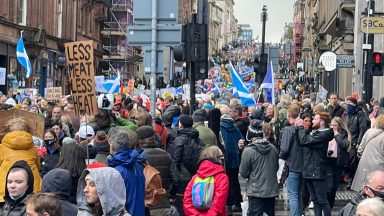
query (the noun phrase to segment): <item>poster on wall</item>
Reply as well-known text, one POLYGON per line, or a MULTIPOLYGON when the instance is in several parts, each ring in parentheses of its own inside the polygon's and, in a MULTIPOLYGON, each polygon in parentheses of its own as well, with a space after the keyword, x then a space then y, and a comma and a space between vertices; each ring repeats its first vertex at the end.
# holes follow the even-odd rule
POLYGON ((0 85, 5 85, 6 77, 6 68, 4 68, 0 67, 0 85))

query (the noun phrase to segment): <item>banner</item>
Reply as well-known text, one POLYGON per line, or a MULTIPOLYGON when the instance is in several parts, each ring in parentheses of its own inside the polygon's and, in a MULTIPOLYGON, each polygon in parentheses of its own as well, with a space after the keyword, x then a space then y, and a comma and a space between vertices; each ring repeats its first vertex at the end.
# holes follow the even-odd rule
POLYGON ((5 85, 6 81, 6 68, 4 68, 0 67, 0 85, 5 85))
POLYGON ((82 115, 86 114, 90 115, 94 115, 98 113, 98 109, 97 105, 96 96, 94 76, 93 47, 93 41, 75 41, 77 42, 65 43, 65 50, 67 62, 66 63, 69 75, 70 81, 70 86, 75 109, 77 115, 82 115))
POLYGON ((95 84, 95 88, 96 92, 99 92, 106 93, 106 91, 104 87, 105 80, 104 76, 94 76, 95 84))
POLYGON ((134 79, 130 79, 128 82, 128 93, 131 94, 134 92, 134 86, 135 80, 134 79))
POLYGON ((42 139, 44 138, 44 126, 45 126, 44 122, 44 118, 43 118, 36 114, 31 112, 20 110, 14 109, 10 109, 12 110, 8 110, 0 111, 0 118, 4 123, 0 125, 0 133, 5 135, 6 131, 6 125, 5 123, 9 120, 16 117, 20 117, 24 120, 26 121, 29 131, 33 136, 36 136, 42 139))
POLYGON ((328 92, 323 86, 319 85, 319 90, 316 102, 318 103, 322 102, 326 102, 327 100, 327 96, 328 92))
POLYGON ((56 100, 60 100, 62 96, 62 88, 60 87, 51 87, 49 88, 45 88, 45 99, 49 101, 56 100))

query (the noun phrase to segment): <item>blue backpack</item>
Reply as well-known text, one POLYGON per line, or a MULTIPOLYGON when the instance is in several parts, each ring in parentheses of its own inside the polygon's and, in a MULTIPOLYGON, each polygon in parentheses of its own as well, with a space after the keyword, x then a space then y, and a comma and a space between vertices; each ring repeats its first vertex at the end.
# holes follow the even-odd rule
POLYGON ((212 204, 213 197, 214 193, 214 175, 203 179, 199 177, 196 177, 193 184, 192 189, 192 203, 195 208, 202 211, 206 211, 209 210, 212 204))

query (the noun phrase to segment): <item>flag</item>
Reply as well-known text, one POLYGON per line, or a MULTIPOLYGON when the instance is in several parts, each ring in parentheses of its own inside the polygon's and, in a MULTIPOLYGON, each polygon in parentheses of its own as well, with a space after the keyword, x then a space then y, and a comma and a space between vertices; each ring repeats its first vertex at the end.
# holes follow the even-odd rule
POLYGON ((117 77, 112 77, 114 78, 110 78, 105 81, 103 87, 104 85, 104 89, 108 92, 106 93, 113 94, 118 93, 120 88, 120 79, 117 77))
POLYGON ((25 68, 26 74, 26 79, 27 77, 28 79, 32 72, 32 67, 29 58, 25 49, 22 36, 20 36, 20 38, 17 44, 16 51, 17 59, 20 64, 25 68))
POLYGON ((256 102, 253 95, 252 95, 244 84, 238 73, 236 71, 231 62, 230 63, 230 74, 231 72, 233 91, 234 95, 240 97, 242 105, 246 107, 253 106, 257 105, 256 104, 256 102))
POLYGON ((272 63, 271 61, 267 68, 267 72, 265 77, 260 87, 260 88, 265 89, 266 93, 266 97, 268 101, 268 103, 273 104, 275 104, 274 91, 274 85, 273 68, 272 63))

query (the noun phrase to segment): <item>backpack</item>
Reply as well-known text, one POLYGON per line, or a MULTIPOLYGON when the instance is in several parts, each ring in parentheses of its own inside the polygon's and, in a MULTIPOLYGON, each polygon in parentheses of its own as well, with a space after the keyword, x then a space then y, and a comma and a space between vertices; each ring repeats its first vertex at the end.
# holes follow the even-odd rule
POLYGON ((192 175, 196 174, 198 167, 198 163, 201 150, 205 147, 205 145, 201 140, 200 138, 192 138, 189 140, 189 144, 186 146, 184 146, 183 155, 183 162, 184 166, 188 171, 191 175, 192 175))
POLYGON ((203 179, 199 177, 196 177, 192 186, 192 203, 194 207, 195 208, 202 211, 206 211, 209 210, 212 204, 214 192, 214 176, 211 176, 203 179))
POLYGON ((162 180, 160 174, 160 173, 157 169, 152 166, 148 164, 144 167, 145 185, 145 206, 148 207, 153 207, 157 205, 164 199, 166 194, 166 190, 162 187, 162 180))

